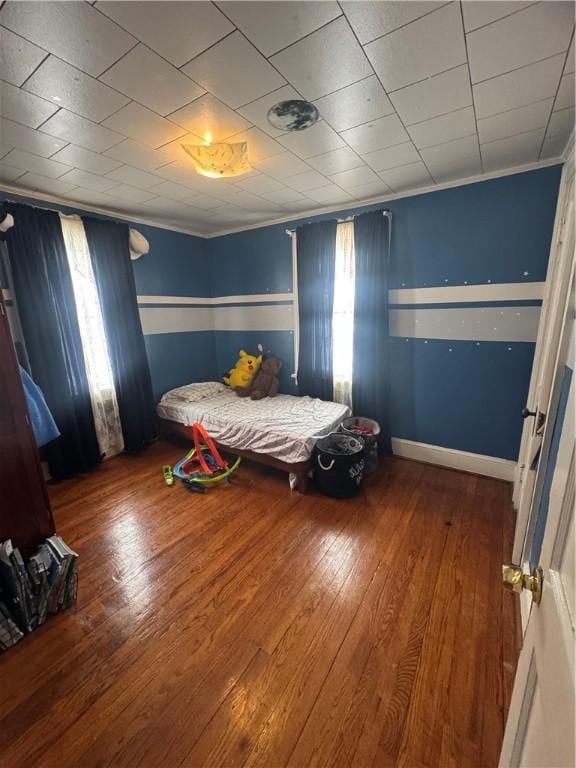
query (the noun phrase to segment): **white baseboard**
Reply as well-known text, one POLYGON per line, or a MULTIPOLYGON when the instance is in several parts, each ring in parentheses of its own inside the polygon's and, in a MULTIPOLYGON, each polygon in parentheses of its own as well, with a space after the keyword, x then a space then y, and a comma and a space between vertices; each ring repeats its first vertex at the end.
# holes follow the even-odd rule
POLYGON ((516 462, 494 457, 486 456, 398 438, 392 438, 392 450, 395 455, 432 464, 513 482, 515 476, 516 462))

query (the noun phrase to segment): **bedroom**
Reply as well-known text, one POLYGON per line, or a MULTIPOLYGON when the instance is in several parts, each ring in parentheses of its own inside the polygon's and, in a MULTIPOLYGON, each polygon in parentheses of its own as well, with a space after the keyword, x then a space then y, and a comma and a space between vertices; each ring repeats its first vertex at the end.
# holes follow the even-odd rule
POLYGON ((561 766, 574 764, 573 382, 574 164, 574 5, 570 2, 77 2, 7 2, 0 9, 0 257, 0 401, 0 761, 1 765, 368 766, 561 766))

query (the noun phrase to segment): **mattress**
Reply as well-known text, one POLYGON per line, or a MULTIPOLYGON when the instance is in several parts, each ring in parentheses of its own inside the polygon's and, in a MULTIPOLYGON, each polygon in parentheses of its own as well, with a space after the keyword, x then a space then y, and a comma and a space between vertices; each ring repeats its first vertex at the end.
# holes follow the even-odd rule
POLYGON ((249 398, 241 398, 229 389, 193 402, 186 401, 181 390, 173 390, 164 395, 156 410, 159 416, 188 426, 201 421, 213 439, 229 447, 268 455, 287 463, 295 463, 309 460, 317 438, 337 429, 341 421, 350 414, 350 409, 344 405, 312 398, 284 395, 253 401, 249 398))

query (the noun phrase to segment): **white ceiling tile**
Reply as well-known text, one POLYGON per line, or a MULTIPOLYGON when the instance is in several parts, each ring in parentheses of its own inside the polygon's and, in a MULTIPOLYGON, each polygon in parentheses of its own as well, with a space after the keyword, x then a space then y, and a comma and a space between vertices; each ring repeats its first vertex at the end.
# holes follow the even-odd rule
POLYGON ((120 142, 123 136, 108 128, 95 123, 66 110, 62 109, 41 126, 41 131, 97 152, 103 151, 120 142))
POLYGON ((554 111, 551 115, 547 130, 547 137, 560 134, 568 137, 574 128, 575 122, 575 113, 573 108, 569 108, 558 111, 554 111))
POLYGON ((0 27, 0 34, 2 41, 2 56, 0 62, 0 79, 17 86, 22 85, 48 54, 43 50, 6 28, 0 27))
POLYGON ((477 154, 469 157, 446 161, 440 165, 430 168, 434 180, 438 183, 444 182, 480 175, 482 171, 480 156, 478 152, 477 154))
POLYGON ((18 149, 14 149, 2 159, 5 164, 43 175, 52 178, 58 178, 71 169, 70 167, 61 163, 45 158, 18 149))
POLYGON ((566 138, 560 134, 552 136, 547 136, 544 141, 543 144, 540 157, 542 159, 561 158, 562 155, 566 146, 566 138))
POLYGON ((363 165, 363 161, 353 150, 348 147, 343 148, 310 158, 307 162, 321 173, 329 175, 349 170, 363 165))
POLYGON ((117 161, 74 145, 70 144, 52 156, 52 159, 76 168, 96 174, 102 175, 116 169, 122 164, 117 161))
POLYGON ((303 173, 310 169, 308 164, 290 152, 286 151, 268 158, 262 161, 254 163, 254 167, 272 177, 278 179, 283 179, 303 173))
POLYGON ((273 137, 277 137, 285 134, 286 132, 273 127, 268 121, 267 114, 270 109, 281 101, 290 100, 300 100, 302 96, 291 86, 287 85, 241 107, 237 111, 252 123, 260 128, 273 137))
POLYGON ((317 100, 315 104, 321 115, 335 130, 340 131, 368 122, 382 116, 388 115, 394 112, 394 108, 384 90, 377 77, 374 75, 317 100))
POLYGON ((281 189, 269 192, 266 195, 267 198, 276 203, 281 204, 291 203, 307 199, 297 191, 285 187, 281 189))
POLYGON ((91 75, 98 76, 137 43, 135 39, 88 4, 81 2, 7 2, 2 10, 2 24, 32 42, 91 75))
POLYGON ((441 7, 445 3, 439 2, 406 2, 406 0, 388 0, 384 2, 377 0, 371 2, 367 0, 350 0, 341 3, 342 7, 361 43, 364 44, 407 24, 441 7))
POLYGON ((190 156, 184 148, 187 145, 200 145, 206 143, 198 136, 191 133, 186 133, 175 140, 164 145, 157 151, 162 153, 162 155, 172 161, 176 161, 181 164, 188 167, 193 171, 193 164, 190 156))
POLYGON ((341 132, 342 138, 356 151, 363 154, 372 151, 401 143, 410 139, 407 133, 396 113, 366 124, 341 132))
POLYGON ((420 153, 425 163, 430 167, 436 167, 455 160, 478 155, 478 138, 476 134, 474 135, 462 138, 421 150, 420 153))
POLYGON ((336 185, 329 185, 327 186, 311 190, 306 194, 313 200, 323 205, 342 204, 350 203, 354 200, 353 196, 346 192, 336 185))
POLYGON ((8 83, 0 81, 0 110, 3 117, 28 126, 32 128, 37 128, 59 109, 58 107, 39 97, 29 93, 8 83))
POLYGON ((339 148, 344 146, 344 141, 325 122, 321 121, 304 131, 292 132, 278 138, 280 143, 304 159, 323 153, 330 150, 339 148))
POLYGON ((540 128, 546 127, 553 103, 553 98, 546 100, 478 120, 478 133, 481 143, 485 143, 493 141, 540 128))
POLYGON ((113 188, 110 192, 110 194, 121 199, 136 203, 146 202, 156 197, 156 193, 153 189, 147 190, 139 189, 126 184, 122 184, 113 188))
POLYGON ((318 207, 317 201, 313 201, 308 198, 304 198, 304 199, 296 201, 291 201, 282 204, 284 208, 294 212, 302 212, 309 211, 313 209, 318 207))
POLYGON ((99 122, 128 103, 129 99, 77 69, 53 56, 49 56, 25 84, 25 90, 49 100, 55 108, 64 107, 75 113, 94 121, 99 122))
POLYGON ((303 192, 326 185, 330 182, 326 177, 314 170, 312 170, 289 178, 284 181, 286 185, 297 191, 303 192))
POLYGON ((105 154, 109 157, 113 158, 117 161, 139 168, 146 171, 152 171, 172 161, 168 153, 166 155, 162 149, 158 150, 153 149, 147 145, 141 144, 131 139, 127 139, 107 150, 105 154))
POLYGON ((350 188, 377 182, 379 181, 378 177, 375 172, 365 165, 364 166, 334 174, 329 177, 331 181, 349 192, 350 188))
POLYGON ((239 193, 235 199, 235 203, 250 212, 265 213, 275 213, 277 214, 281 212, 281 205, 264 197, 258 196, 245 190, 239 190, 239 193))
POLYGON ((96 191, 103 192, 107 191, 118 184, 116 181, 99 175, 77 169, 73 169, 60 178, 61 180, 77 186, 96 191))
POLYGON ((397 111, 405 125, 416 123, 472 105, 472 96, 468 71, 468 67, 465 65, 432 77, 424 81, 408 86, 393 93, 390 97, 397 111))
POLYGON ((157 197, 153 199, 142 203, 143 208, 151 213, 166 214, 170 215, 179 213, 184 216, 192 213, 190 206, 173 200, 160 197, 157 197))
POLYGON ((476 115, 479 119, 552 97, 556 91, 564 62, 564 55, 560 55, 522 68, 477 84, 473 87, 476 115))
POLYGON ((369 199, 374 197, 388 195, 391 191, 389 187, 380 179, 376 182, 362 185, 350 189, 349 192, 356 200, 362 200, 369 199))
MULTIPOLYGON (((176 182, 185 186, 189 186, 199 191, 208 191, 206 182, 213 180, 198 175, 195 171, 191 163, 188 165, 184 165, 172 163, 168 165, 160 167, 155 171, 155 175, 161 178, 176 182)), ((221 178, 215 181, 222 181, 221 178)))
POLYGON ((77 187, 74 190, 64 195, 72 201, 81 204, 93 206, 100 208, 111 209, 118 210, 121 206, 121 202, 120 198, 113 197, 104 193, 77 187))
POLYGON ((382 83, 388 92, 392 91, 465 63, 466 59, 466 49, 459 3, 450 3, 425 17, 386 35, 365 46, 365 51, 382 83))
POLYGON ((2 162, 0 162, 0 181, 6 182, 8 183, 14 181, 19 177, 25 174, 25 171, 5 164, 2 162))
POLYGON ((169 181, 164 181, 150 189, 149 192, 159 196, 181 201, 185 201, 193 195, 192 190, 188 187, 169 181))
POLYGON ((100 77, 101 81, 159 114, 164 116, 182 107, 202 95, 205 91, 188 77, 144 45, 139 44, 100 77))
POLYGON ((574 106, 575 102, 575 79, 574 72, 570 74, 565 74, 561 79, 554 106, 554 110, 558 110, 574 106))
POLYGON ((204 194, 198 194, 196 193, 189 196, 185 201, 196 208, 204 210, 210 210, 221 206, 221 201, 217 199, 204 194))
POLYGON ((210 94, 207 94, 170 115, 169 119, 205 141, 218 142, 226 139, 234 134, 246 129, 250 126, 250 122, 210 94))
POLYGON ((300 2, 296 0, 287 1, 272 2, 218 2, 219 7, 253 43, 267 57, 293 43, 339 16, 341 12, 337 2, 326 1, 319 2, 315 1, 300 2))
POLYGON ((424 163, 420 162, 417 162, 380 172, 380 176, 394 192, 400 192, 409 189, 432 185, 433 181, 424 163))
POLYGON ((132 167, 125 165, 109 173, 106 177, 119 183, 122 183, 143 189, 148 189, 160 183, 160 179, 154 175, 132 167))
POLYGON ((538 130, 481 145, 481 149, 484 171, 489 171, 537 161, 545 132, 543 128, 538 130))
POLYGON ((466 108, 419 123, 409 126, 407 130, 417 148, 421 149, 476 133, 476 121, 473 107, 466 108))
POLYGON ((180 67, 232 31, 234 27, 212 3, 204 2, 186 2, 166 0, 147 2, 114 0, 114 2, 98 2, 95 7, 108 16, 175 66, 180 67))
POLYGON ((103 125, 121 133, 125 136, 155 148, 174 140, 183 135, 185 131, 171 122, 142 106, 132 102, 105 121, 103 125))
POLYGON ((0 144, 0 158, 4 157, 9 151, 13 148, 2 144, 0 144))
POLYGON ((201 54, 183 68, 184 72, 196 82, 233 108, 244 105, 285 84, 284 80, 259 52, 246 40, 240 32, 235 32, 205 52, 201 54))
POLYGON ((365 162, 378 172, 388 169, 415 162, 421 160, 420 156, 411 142, 396 145, 385 149, 381 149, 367 154, 363 156, 365 162))
POLYGON ((279 144, 276 140, 269 136, 258 128, 254 127, 233 135, 228 140, 235 143, 247 141, 248 157, 250 164, 262 161, 285 152, 285 147, 279 144))
POLYGON ((49 157, 59 150, 66 146, 66 142, 14 122, 0 118, 0 135, 2 142, 8 146, 20 148, 44 157, 49 157))
POLYGON ((569 46, 574 24, 574 6, 571 2, 552 2, 537 3, 521 11, 466 35, 472 83, 476 83, 567 50, 569 46))
POLYGON ((510 14, 514 13, 530 5, 530 2, 520 2, 520 0, 511 0, 507 2, 502 0, 495 2, 488 2, 485 0, 465 0, 462 4, 462 8, 464 20, 464 25, 467 32, 490 23, 510 14))
POLYGON ((574 37, 573 37, 567 57, 564 70, 564 74, 573 73, 575 70, 575 60, 574 41, 574 37))
POLYGON ((75 188, 76 185, 59 179, 50 178, 36 173, 26 173, 18 179, 18 186, 51 194, 63 195, 68 193, 75 188))
POLYGON ((313 100, 319 98, 371 75, 373 72, 363 50, 356 39, 344 17, 340 17, 324 27, 272 57, 271 61, 286 78, 306 99, 313 100))
POLYGON ((276 180, 269 177, 261 173, 260 175, 250 179, 243 180, 241 179, 236 182, 236 186, 244 190, 257 195, 263 195, 268 196, 269 192, 281 190, 284 188, 282 184, 276 180))

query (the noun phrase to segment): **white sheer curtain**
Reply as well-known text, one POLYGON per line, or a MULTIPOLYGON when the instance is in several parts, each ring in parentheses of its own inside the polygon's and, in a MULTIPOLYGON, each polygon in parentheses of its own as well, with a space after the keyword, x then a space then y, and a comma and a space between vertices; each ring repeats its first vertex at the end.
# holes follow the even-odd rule
POLYGON ((76 216, 67 216, 60 214, 61 224, 72 280, 86 370, 88 381, 97 437, 101 453, 108 458, 122 451, 124 447, 120 418, 108 351, 100 304, 86 236, 82 220, 76 216))
POLYGON ((334 400, 352 407, 353 342, 355 283, 354 233, 354 222, 340 222, 337 227, 333 316, 332 324, 333 336, 333 392, 334 400))

